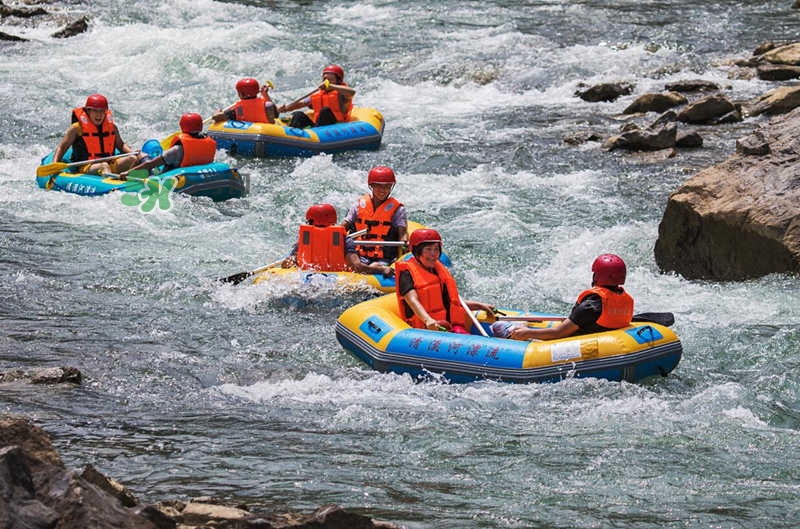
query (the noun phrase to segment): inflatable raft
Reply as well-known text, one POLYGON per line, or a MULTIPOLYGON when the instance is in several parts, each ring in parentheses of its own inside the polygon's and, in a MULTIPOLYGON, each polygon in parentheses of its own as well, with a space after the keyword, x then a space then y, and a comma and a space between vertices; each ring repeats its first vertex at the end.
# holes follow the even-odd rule
MULTIPOLYGON (((322 284, 327 283, 336 289, 340 289, 344 292, 363 290, 373 292, 384 293, 395 292, 395 275, 387 276, 376 274, 364 274, 348 271, 303 270, 295 266, 288 268, 281 268, 281 260, 269 265, 254 278, 254 284, 267 281, 292 282, 296 284, 322 284)), ((420 224, 409 220, 408 225, 409 234, 415 230, 424 227, 420 224)), ((451 263, 446 254, 440 254, 440 261, 450 268, 451 263)), ((405 253, 398 258, 399 262, 411 258, 411 253, 405 253)))
POLYGON ((206 133, 216 141, 218 149, 224 149, 235 155, 258 157, 308 157, 322 153, 336 153, 351 150, 375 150, 379 148, 384 128, 383 116, 376 109, 356 107, 351 112, 352 121, 324 126, 303 129, 291 127, 283 120, 278 120, 274 124, 231 120, 211 124, 206 133))
POLYGON ((337 290, 345 292, 356 291, 375 291, 384 293, 395 292, 395 279, 393 275, 388 277, 376 274, 363 274, 345 271, 339 271, 335 272, 327 271, 301 270, 297 267, 283 268, 278 267, 269 268, 257 275, 254 279, 254 285, 263 282, 273 282, 277 281, 287 283, 293 282, 297 284, 326 284, 337 290))
MULTIPOLYGON (((677 366, 682 355, 682 346, 676 335, 666 326, 651 322, 635 322, 626 328, 547 341, 521 341, 492 337, 485 313, 478 311, 477 318, 490 337, 481 336, 476 328, 468 335, 411 328, 399 317, 395 293, 360 303, 348 309, 338 318, 335 329, 337 338, 342 347, 374 369, 383 372, 406 373, 421 380, 435 376, 457 383, 488 379, 505 382, 527 383, 534 382, 552 382, 570 378, 592 377, 618 381, 637 382, 652 376, 665 376, 677 366)), ((504 310, 508 317, 555 319, 552 315, 504 310)), ((538 321, 528 325, 547 327, 554 321, 538 321)))
MULTIPOLYGON (((249 193, 249 178, 240 174, 237 169, 220 162, 213 162, 208 164, 178 168, 158 174, 157 178, 162 181, 170 177, 175 177, 176 183, 173 192, 189 195, 209 197, 216 201, 222 201, 233 198, 242 198, 249 193)), ((46 156, 37 172, 36 183, 41 189, 56 190, 87 196, 103 195, 115 191, 136 193, 143 189, 146 184, 141 180, 122 181, 113 176, 105 176, 73 172, 68 168, 49 174, 38 174, 48 172, 40 169, 69 164, 69 150, 63 163, 53 163, 53 152, 46 156)))

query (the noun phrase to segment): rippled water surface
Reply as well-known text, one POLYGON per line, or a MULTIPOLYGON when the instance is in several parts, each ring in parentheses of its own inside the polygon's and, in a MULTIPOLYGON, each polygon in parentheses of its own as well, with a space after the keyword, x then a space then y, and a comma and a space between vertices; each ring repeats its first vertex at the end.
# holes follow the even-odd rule
POLYGON ((700 168, 724 159, 755 122, 700 130, 706 146, 655 164, 618 152, 604 153, 595 142, 570 147, 565 136, 589 128, 610 136, 621 124, 615 118, 636 96, 684 78, 715 81, 738 102, 762 94, 774 85, 735 74, 730 60, 749 56, 760 42, 790 40, 800 34, 800 11, 789 9, 791 1, 503 1, 159 2, 97 2, 56 7, 65 18, 39 26, 4 18, 0 30, 29 38, 29 42, 0 44, 0 181, 0 369, 66 365, 78 367, 86 377, 80 388, 9 386, 0 387, 0 411, 26 414, 50 432, 69 467, 90 463, 126 484, 144 501, 212 494, 303 510, 331 501, 412 528, 451 527, 690 528, 798 528, 800 393, 800 296, 796 277, 774 276, 742 283, 697 282, 659 273, 652 253, 668 194, 700 168), (212 279, 257 267, 284 255, 309 204, 326 200, 343 212, 365 188, 366 171, 378 163, 393 166, 400 180, 395 192, 415 220, 439 229, 465 297, 564 314, 590 277, 588 267, 595 255, 610 251, 625 257, 638 311, 674 311, 685 357, 671 376, 637 385, 588 380, 536 385, 414 383, 409 378, 372 372, 341 349, 332 332, 336 316, 361 297, 294 285, 220 285, 212 279), (251 176, 251 196, 223 203, 177 196, 171 210, 145 216, 112 196, 89 198, 40 190, 34 184, 35 167, 64 134, 70 110, 96 90, 108 96, 125 139, 133 146, 175 131, 182 111, 210 112, 235 100, 233 85, 243 75, 274 82, 273 98, 282 105, 309 91, 328 62, 343 64, 359 105, 379 108, 387 122, 382 149, 299 160, 256 160, 218 155, 251 176), (579 85, 620 80, 636 83, 635 94, 612 103, 586 103, 573 96, 579 85), (65 41, 48 37, 66 19, 90 14, 90 31, 65 41))

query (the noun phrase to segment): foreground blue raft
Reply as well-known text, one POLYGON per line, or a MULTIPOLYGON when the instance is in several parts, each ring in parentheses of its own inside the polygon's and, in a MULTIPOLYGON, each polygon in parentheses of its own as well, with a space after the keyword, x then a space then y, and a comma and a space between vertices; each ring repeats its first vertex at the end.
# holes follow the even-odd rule
MULTIPOLYGON (((249 193, 249 178, 240 174, 237 169, 219 161, 208 164, 178 168, 158 174, 159 181, 173 176, 176 180, 174 192, 194 196, 208 197, 216 201, 222 201, 233 198, 242 198, 249 193)), ((51 174, 38 175, 42 171, 37 171, 36 183, 40 188, 67 192, 87 196, 103 195, 113 191, 130 192, 137 192, 145 186, 143 181, 125 181, 117 179, 114 175, 104 176, 72 172, 68 168, 51 174)), ((40 168, 53 165, 53 152, 43 158, 40 168)), ((69 163, 69 158, 65 157, 64 164, 69 163)))
POLYGON ((216 141, 218 149, 224 149, 235 155, 258 157, 307 157, 322 153, 337 153, 352 150, 375 150, 379 148, 384 128, 383 116, 376 109, 355 107, 351 112, 352 121, 302 129, 290 127, 282 120, 278 120, 274 124, 242 121, 227 121, 211 124, 208 129, 208 135, 216 141))
MULTIPOLYGON (((567 378, 591 377, 619 381, 637 382, 652 376, 665 376, 677 366, 682 355, 682 347, 678 338, 668 327, 650 322, 635 322, 626 328, 598 333, 579 335, 556 340, 527 342, 491 337, 467 335, 410 328, 400 317, 395 294, 389 294, 360 303, 346 310, 336 321, 336 336, 342 347, 377 371, 409 374, 415 378, 427 378, 435 375, 452 382, 470 382, 482 379, 521 383, 558 381, 567 378)), ((546 315, 503 310, 510 316, 549 317, 546 315)), ((480 311, 476 315, 484 330, 490 329, 485 314, 480 311)), ((542 327, 552 325, 554 321, 542 321, 529 324, 542 327)))

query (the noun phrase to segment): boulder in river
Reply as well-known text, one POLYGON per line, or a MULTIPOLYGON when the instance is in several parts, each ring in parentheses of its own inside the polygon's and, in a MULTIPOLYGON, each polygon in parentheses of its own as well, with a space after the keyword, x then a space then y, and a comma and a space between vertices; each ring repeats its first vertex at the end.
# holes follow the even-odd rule
POLYGON ((671 195, 662 218, 654 251, 657 264, 663 270, 676 272, 690 279, 739 280, 758 277, 772 273, 800 273, 800 107, 761 126, 750 136, 739 141, 736 153, 721 163, 700 171, 671 195))

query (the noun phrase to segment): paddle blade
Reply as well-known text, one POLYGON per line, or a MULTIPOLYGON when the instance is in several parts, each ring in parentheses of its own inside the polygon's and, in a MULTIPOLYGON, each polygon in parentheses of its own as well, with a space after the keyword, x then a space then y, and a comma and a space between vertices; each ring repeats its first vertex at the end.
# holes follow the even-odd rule
POLYGON ((160 142, 161 146, 164 151, 168 150, 171 146, 171 144, 172 140, 180 134, 180 131, 178 131, 173 133, 168 136, 163 140, 160 142))
POLYGON ((60 172, 67 168, 69 164, 62 162, 54 162, 37 167, 37 176, 40 177, 45 176, 49 176, 60 172))
POLYGON ((650 322, 659 324, 668 327, 674 324, 675 321, 673 313, 669 312, 660 313, 656 312, 650 312, 633 315, 632 321, 643 322, 650 322))
POLYGON ((229 283, 236 285, 240 283, 245 280, 254 273, 246 270, 245 272, 241 272, 224 278, 218 278, 217 280, 218 282, 229 283))

